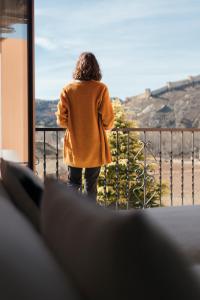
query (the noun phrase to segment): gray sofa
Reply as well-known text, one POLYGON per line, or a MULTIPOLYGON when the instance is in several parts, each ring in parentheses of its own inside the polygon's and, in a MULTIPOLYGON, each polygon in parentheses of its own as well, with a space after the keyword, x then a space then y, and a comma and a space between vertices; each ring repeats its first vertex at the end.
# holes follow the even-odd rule
POLYGON ((5 300, 45 300, 43 299, 53 300, 80 299, 77 290, 73 285, 71 281, 62 271, 52 254, 39 234, 28 220, 13 204, 8 194, 0 181, 0 299, 5 300))
MULTIPOLYGON (((33 224, 29 217, 16 206, 10 195, 15 195, 0 181, 0 299, 5 300, 33 300, 92 299, 145 299, 153 297, 157 299, 199 299, 200 267, 200 207, 155 208, 139 212, 122 213, 120 217, 114 212, 99 208, 95 208, 90 202, 71 191, 65 192, 66 186, 51 179, 46 184, 41 207, 42 213, 41 217, 42 228, 41 233, 33 224)), ((19 198, 23 195, 16 192, 15 198, 19 198)))

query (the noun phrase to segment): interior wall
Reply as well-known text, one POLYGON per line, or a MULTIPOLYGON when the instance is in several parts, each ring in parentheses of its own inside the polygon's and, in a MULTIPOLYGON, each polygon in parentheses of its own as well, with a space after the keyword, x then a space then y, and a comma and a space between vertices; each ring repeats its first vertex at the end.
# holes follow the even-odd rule
POLYGON ((14 150, 17 156, 21 162, 28 162, 28 104, 27 76, 27 41, 23 39, 1 39, 1 66, 2 78, 1 82, 2 94, 1 116, 2 128, 2 148, 5 149, 14 150))

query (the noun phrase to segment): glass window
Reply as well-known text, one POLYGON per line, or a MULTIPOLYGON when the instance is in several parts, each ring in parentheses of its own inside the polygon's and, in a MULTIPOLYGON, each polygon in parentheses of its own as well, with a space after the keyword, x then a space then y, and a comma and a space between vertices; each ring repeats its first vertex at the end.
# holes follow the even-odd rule
POLYGON ((1 156, 12 160, 27 164, 29 159, 29 130, 28 113, 29 91, 28 83, 29 79, 28 72, 28 29, 30 1, 24 0, 1 0, 0 3, 0 142, 1 156))

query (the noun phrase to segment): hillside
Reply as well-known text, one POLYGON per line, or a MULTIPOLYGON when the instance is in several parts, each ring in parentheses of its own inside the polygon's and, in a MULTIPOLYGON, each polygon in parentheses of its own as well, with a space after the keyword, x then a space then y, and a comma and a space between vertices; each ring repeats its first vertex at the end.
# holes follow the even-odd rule
MULTIPOLYGON (((57 104, 59 100, 46 100, 36 99, 36 126, 39 127, 57 127, 55 113, 57 109, 57 104)), ((112 101, 116 98, 111 98, 111 102, 112 101)), ((123 102, 120 98, 121 103, 123 103, 123 102)))
POLYGON ((129 118, 137 120, 139 127, 170 127, 183 128, 200 127, 200 76, 190 77, 188 79, 180 81, 167 83, 165 87, 152 91, 148 89, 142 94, 140 95, 127 98, 124 104, 129 118))
MULTIPOLYGON (((180 81, 167 83, 164 87, 152 91, 147 88, 143 94, 127 98, 124 102, 125 109, 129 118, 137 120, 139 127, 168 127, 183 128, 200 127, 200 76, 196 76, 180 81)), ((55 112, 57 108, 58 99, 53 101, 36 99, 36 126, 57 127, 56 123, 55 112)))
POLYGON ((57 106, 58 100, 46 100, 36 99, 36 126, 45 127, 55 127, 57 126, 56 123, 55 113, 57 109, 57 106))

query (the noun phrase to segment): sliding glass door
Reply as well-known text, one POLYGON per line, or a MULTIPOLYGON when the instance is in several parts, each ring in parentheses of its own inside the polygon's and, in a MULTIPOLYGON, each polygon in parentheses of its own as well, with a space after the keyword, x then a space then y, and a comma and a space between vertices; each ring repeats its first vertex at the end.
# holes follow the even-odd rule
POLYGON ((0 147, 1 151, 0 156, 6 159, 17 161, 26 164, 33 169, 33 147, 34 143, 33 138, 34 120, 33 116, 34 104, 33 64, 33 1, 27 0, 1 0, 0 3, 0 147))

